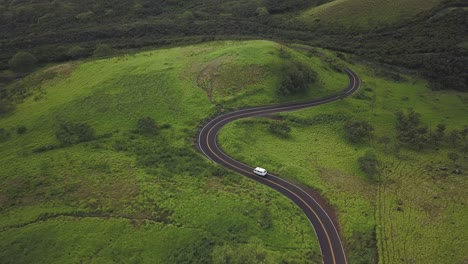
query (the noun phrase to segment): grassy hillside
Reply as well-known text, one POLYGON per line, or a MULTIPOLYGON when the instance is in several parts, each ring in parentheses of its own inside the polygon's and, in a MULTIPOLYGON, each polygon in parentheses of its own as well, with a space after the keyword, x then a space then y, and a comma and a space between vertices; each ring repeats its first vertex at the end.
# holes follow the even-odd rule
POLYGON ((466 128, 467 96, 461 93, 449 92, 430 92, 425 81, 388 72, 384 73, 377 67, 371 68, 352 64, 353 69, 362 77, 363 85, 360 92, 351 98, 306 110, 283 114, 272 118, 254 118, 231 123, 221 131, 219 140, 222 147, 231 155, 249 164, 265 167, 271 172, 318 189, 339 210, 339 217, 351 263, 372 263, 378 258, 380 263, 425 263, 463 263, 466 259, 465 245, 468 234, 465 187, 468 183, 467 173, 468 167, 466 135, 457 139, 455 145, 451 133, 466 128), (400 143, 397 137, 395 112, 412 108, 421 115, 422 122, 428 126, 430 131, 434 131, 437 124, 446 124, 445 136, 437 143, 432 143, 421 149, 415 149, 408 144, 400 143), (370 137, 359 143, 352 143, 346 138, 345 124, 351 121, 365 121, 375 128, 370 137), (370 151, 377 157, 376 165, 377 171, 369 174, 363 171, 358 159, 370 151), (276 134, 271 125, 280 122, 292 128, 289 135, 276 134), (464 175, 457 175, 452 172, 457 167, 462 169, 464 175), (451 161, 449 153, 457 153, 457 159, 451 161))
POLYGON ((302 13, 299 17, 300 20, 309 24, 330 27, 353 28, 363 30, 376 29, 388 26, 399 25, 409 21, 419 14, 429 10, 440 4, 442 0, 401 0, 395 1, 377 0, 336 0, 318 7, 314 7, 302 13))
POLYGON ((214 42, 201 45, 150 51, 100 60, 62 64, 41 70, 7 88, 17 103, 15 111, 0 120, 0 263, 124 262, 129 263, 225 263, 229 258, 236 264, 250 261, 315 263, 320 261, 320 251, 312 228, 299 209, 279 194, 216 166, 194 150, 193 143, 197 128, 207 117, 228 109, 318 97, 342 89, 347 76, 331 69, 334 65, 317 56, 310 58, 273 42, 264 41, 214 42), (318 75, 318 80, 307 93, 296 97, 279 97, 276 90, 285 61, 300 61, 310 66, 318 75), (156 126, 144 121, 147 116, 156 121, 156 126))

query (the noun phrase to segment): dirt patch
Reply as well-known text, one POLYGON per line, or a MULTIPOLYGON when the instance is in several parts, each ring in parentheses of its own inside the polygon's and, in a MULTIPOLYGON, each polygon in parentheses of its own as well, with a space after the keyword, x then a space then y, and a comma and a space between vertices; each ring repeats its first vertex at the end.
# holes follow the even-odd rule
POLYGON ((219 73, 221 68, 224 64, 229 62, 235 59, 231 56, 223 56, 211 61, 207 64, 199 71, 197 75, 196 82, 197 86, 203 89, 209 98, 210 102, 213 102, 214 92, 215 86, 213 85, 213 81, 219 73))
POLYGON ((265 74, 265 68, 262 66, 253 64, 253 65, 244 66, 234 65, 230 62, 234 61, 234 56, 223 56, 212 61, 205 65, 201 65, 196 63, 192 65, 192 70, 198 71, 196 79, 196 85, 205 91, 211 103, 214 102, 217 97, 221 97, 238 94, 249 86, 260 82, 265 74))
POLYGON ((358 193, 366 198, 372 202, 375 198, 376 192, 376 188, 370 184, 354 175, 347 174, 341 171, 337 170, 320 167, 316 167, 318 171, 321 178, 326 182, 332 185, 332 186, 340 191, 348 193, 358 193))

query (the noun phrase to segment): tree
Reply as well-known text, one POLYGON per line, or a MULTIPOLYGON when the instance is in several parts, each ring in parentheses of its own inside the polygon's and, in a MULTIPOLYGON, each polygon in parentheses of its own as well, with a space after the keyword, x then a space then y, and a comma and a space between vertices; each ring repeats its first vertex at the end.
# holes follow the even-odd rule
POLYGON ((367 151, 364 156, 358 158, 358 160, 359 168, 369 176, 371 180, 377 181, 377 177, 379 174, 379 161, 374 153, 367 151))
POLYGON ((373 129, 372 125, 371 125, 366 121, 348 121, 344 126, 348 140, 353 143, 359 143, 363 141, 365 139, 369 138, 373 129))
POLYGON ((105 57, 110 56, 114 54, 114 51, 109 45, 105 44, 101 44, 97 45, 95 50, 94 51, 93 56, 96 57, 105 57))
POLYGON ((9 101, 5 99, 0 99, 0 117, 6 115, 10 113, 15 110, 15 105, 9 101))
POLYGON ((287 123, 286 122, 276 121, 272 123, 271 123, 269 127, 269 130, 271 133, 281 137, 286 138, 290 136, 291 129, 287 123))
POLYGON ((0 143, 2 143, 6 141, 10 138, 10 134, 6 129, 2 128, 0 128, 0 143))
POLYGON ((290 62, 285 64, 282 71, 284 74, 283 78, 279 85, 278 90, 279 94, 283 96, 298 94, 306 92, 309 85, 314 83, 317 78, 316 72, 311 69, 308 65, 298 62, 290 62))
POLYGON ((427 134, 428 130, 427 126, 421 125, 420 117, 419 113, 410 108, 405 114, 403 111, 399 111, 396 113, 397 121, 396 127, 397 133, 397 139, 402 143, 406 144, 411 147, 415 147, 421 149, 425 146, 428 140, 427 134))
POLYGON ((447 155, 447 156, 451 161, 452 159, 453 164, 455 164, 455 162, 459 159, 459 155, 457 153, 453 152, 449 152, 447 155))
POLYGON ((463 157, 467 158, 466 157, 467 152, 468 154, 468 142, 465 142, 464 145, 463 145, 461 150, 463 154, 463 157))
POLYGON ((27 52, 22 51, 15 54, 9 61, 9 65, 12 70, 19 72, 25 72, 29 71, 33 69, 37 62, 37 58, 32 54, 27 52))
POLYGON ((139 119, 137 122, 137 128, 136 132, 140 134, 153 135, 155 135, 159 133, 158 127, 156 122, 153 118, 148 116, 149 117, 144 117, 139 119))
POLYGON ((461 130, 460 135, 463 140, 466 140, 466 138, 468 134, 468 126, 465 125, 463 129, 461 130))
POLYGON ((89 125, 85 123, 78 123, 64 122, 59 124, 59 128, 56 132, 56 137, 62 146, 67 146, 78 143, 90 141, 95 139, 95 130, 89 125))
POLYGON ((461 138, 460 132, 457 130, 453 130, 449 135, 449 140, 453 147, 456 148, 458 143, 461 138))
POLYGON ((446 127, 445 124, 438 124, 436 130, 430 134, 430 139, 435 146, 438 146, 440 142, 441 142, 445 135, 445 131, 446 127))
POLYGON ((87 50, 77 45, 75 45, 70 48, 69 48, 67 52, 67 56, 68 56, 72 59, 76 59, 84 57, 87 55, 87 50))
POLYGON ((265 16, 269 15, 268 9, 266 7, 262 6, 263 7, 258 7, 256 10, 256 14, 259 16, 265 16))

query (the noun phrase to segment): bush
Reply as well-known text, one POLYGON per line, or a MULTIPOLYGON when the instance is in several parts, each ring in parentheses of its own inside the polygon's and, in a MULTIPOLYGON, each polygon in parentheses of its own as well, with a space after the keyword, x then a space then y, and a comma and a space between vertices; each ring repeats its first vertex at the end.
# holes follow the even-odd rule
POLYGON ((114 54, 114 51, 109 45, 105 44, 99 44, 101 45, 97 45, 96 49, 94 51, 93 56, 96 57, 105 57, 110 56, 114 54))
POLYGON ((366 121, 349 121, 345 124, 344 128, 345 128, 346 135, 349 141, 353 143, 359 143, 370 137, 373 130, 373 127, 366 121))
POLYGON ((29 71, 33 69, 37 62, 37 58, 32 54, 27 52, 17 52, 9 61, 9 65, 12 70, 21 72, 25 72, 29 71))
POLYGON ((95 131, 92 127, 85 123, 76 123, 64 122, 59 125, 59 128, 56 133, 56 137, 62 146, 67 146, 83 142, 87 142, 95 139, 95 131))
POLYGON ((16 130, 17 134, 22 134, 26 133, 27 129, 25 126, 21 125, 17 127, 16 130))
POLYGON ((280 121, 276 121, 272 123, 271 123, 269 127, 269 131, 273 134, 279 136, 283 138, 286 138, 290 136, 291 129, 287 123, 285 122, 280 121))
POLYGON ((0 99, 0 117, 3 116, 4 116, 14 111, 15 107, 15 105, 9 101, 4 99, 0 99))
POLYGON ((379 173, 379 161, 374 153, 367 151, 364 156, 358 158, 358 160, 359 168, 370 177, 370 180, 377 181, 378 181, 377 175, 378 177, 379 173))
POLYGON ((316 72, 311 69, 308 65, 298 62, 289 62, 283 67, 282 72, 284 72, 283 78, 278 88, 278 93, 283 96, 298 94, 306 92, 308 87, 316 81, 317 77, 316 72))
POLYGON ((0 143, 6 142, 10 138, 10 134, 6 129, 2 128, 0 128, 0 143))
POLYGON ((88 53, 86 49, 81 47, 77 45, 70 47, 66 53, 68 57, 72 58, 70 59, 75 59, 82 58, 88 55, 88 53))
POLYGON ((144 117, 139 119, 137 122, 137 128, 136 132, 140 134, 150 135, 154 135, 158 134, 159 130, 156 121, 152 118, 148 116, 149 117, 144 117))
POLYGON ((407 113, 400 111, 396 113, 397 119, 396 129, 397 131, 397 138, 400 142, 416 148, 421 149, 427 144, 428 140, 428 128, 421 123, 420 119, 420 115, 412 109, 408 109, 407 113))

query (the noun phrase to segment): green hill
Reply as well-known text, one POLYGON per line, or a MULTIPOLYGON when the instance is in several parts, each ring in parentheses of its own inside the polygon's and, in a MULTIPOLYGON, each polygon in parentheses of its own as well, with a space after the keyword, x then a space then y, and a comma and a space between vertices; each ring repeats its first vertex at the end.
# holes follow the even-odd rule
POLYGON ((356 95, 334 103, 266 118, 262 117, 236 121, 227 125, 219 134, 219 144, 229 155, 246 164, 259 164, 291 180, 319 189, 337 210, 350 263, 407 263, 462 263, 466 260, 465 243, 468 234, 467 209, 468 197, 464 194, 468 181, 468 126, 466 115, 468 108, 468 96, 462 92, 430 91, 425 80, 383 71, 379 65, 348 65, 359 74, 363 81, 361 89, 356 95), (409 112, 413 109, 417 114, 411 118, 421 121, 417 124, 417 131, 410 131, 412 140, 406 140, 399 129, 398 111, 409 112), (361 124, 363 122, 372 128, 369 134, 363 133, 364 128, 351 130, 349 124, 361 124), (290 128, 287 135, 275 133, 274 125, 290 128), (461 167, 462 175, 454 174, 455 169, 461 167))
POLYGON ((443 0, 399 0, 395 1, 377 0, 336 0, 318 7, 314 7, 302 13, 299 17, 300 20, 312 25, 316 24, 319 26, 347 28, 351 28, 363 30, 375 29, 397 25, 401 25, 412 20, 417 15, 430 10, 440 4, 443 0))
POLYGON ((14 112, 0 119, 0 212, 0 263, 32 262, 43 263, 85 262, 140 262, 155 263, 208 262, 223 263, 229 258, 241 264, 256 258, 272 264, 282 261, 312 262, 321 260, 318 245, 313 231, 300 209, 281 195, 212 164, 193 148, 197 128, 203 120, 218 112, 247 105, 262 105, 299 99, 279 97, 276 90, 285 61, 301 61, 311 67, 318 75, 318 82, 300 99, 315 98, 341 89, 348 79, 345 74, 331 70, 331 65, 318 57, 309 58, 276 43, 265 41, 215 42, 194 46, 157 50, 93 61, 62 64, 39 71, 9 87, 17 104, 14 112))

